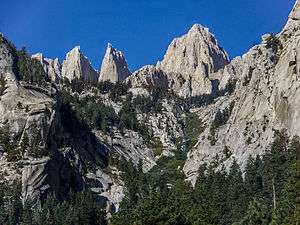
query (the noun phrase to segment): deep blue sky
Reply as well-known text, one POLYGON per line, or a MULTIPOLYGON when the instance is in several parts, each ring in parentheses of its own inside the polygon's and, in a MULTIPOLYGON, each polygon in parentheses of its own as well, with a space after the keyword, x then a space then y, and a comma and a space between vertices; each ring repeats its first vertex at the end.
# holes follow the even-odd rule
POLYGON ((63 60, 67 52, 76 45, 80 45, 82 51, 91 61, 94 67, 98 69, 106 48, 107 42, 111 42, 113 46, 124 52, 129 65, 131 69, 136 69, 145 64, 153 64, 162 58, 168 46, 172 39, 185 33, 195 23, 199 23, 210 28, 218 40, 232 58, 246 52, 254 43, 258 43, 262 34, 269 32, 279 32, 285 23, 290 10, 294 4, 295 0, 104 0, 0 0, 1 9, 0 24, 0 30, 18 47, 26 46, 30 53, 43 52, 46 57, 54 58, 58 57, 63 60))

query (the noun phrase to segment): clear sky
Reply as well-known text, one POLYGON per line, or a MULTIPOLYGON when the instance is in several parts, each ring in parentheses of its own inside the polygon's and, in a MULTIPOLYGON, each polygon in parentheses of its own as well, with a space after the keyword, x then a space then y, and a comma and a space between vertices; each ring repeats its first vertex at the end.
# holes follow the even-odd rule
POLYGON ((162 58, 172 38, 185 34, 194 23, 199 23, 210 28, 222 46, 229 54, 231 58, 244 53, 254 44, 260 42, 260 35, 270 32, 278 33, 285 23, 288 15, 294 4, 295 0, 0 0, 1 15, 0 20, 0 30, 18 47, 26 46, 30 53, 42 52, 46 57, 53 58, 58 57, 62 62, 66 53, 76 45, 80 45, 82 51, 91 61, 94 67, 98 69, 108 42, 112 43, 114 47, 124 52, 129 65, 132 70, 147 64, 154 64, 162 58))

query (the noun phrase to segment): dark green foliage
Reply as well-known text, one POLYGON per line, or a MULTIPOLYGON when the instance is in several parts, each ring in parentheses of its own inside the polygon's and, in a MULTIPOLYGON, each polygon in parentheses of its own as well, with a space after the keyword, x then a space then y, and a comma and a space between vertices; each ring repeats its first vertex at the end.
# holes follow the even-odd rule
POLYGON ((137 131, 138 129, 139 124, 136 116, 136 112, 134 107, 132 103, 132 97, 133 96, 129 95, 126 97, 126 101, 123 104, 123 106, 118 115, 120 120, 119 127, 121 130, 126 129, 134 130, 137 131))
POLYGON ((101 94, 105 94, 109 93, 112 89, 114 85, 114 84, 109 81, 102 81, 98 83, 97 86, 99 90, 99 91, 101 94))
MULTIPOLYGON (((38 124, 33 124, 30 130, 31 135, 29 147, 27 149, 28 155, 37 158, 39 158, 45 155, 45 151, 44 153, 43 151, 40 146, 41 146, 42 137, 41 136, 41 132, 37 125, 38 124)), ((26 146, 27 138, 28 138, 26 133, 21 143, 21 145, 26 146), (25 144, 24 142, 25 140, 25 144)), ((23 153, 25 150, 25 149, 21 149, 23 153)))
POLYGON ((277 36, 273 34, 272 33, 270 37, 268 41, 267 39, 267 46, 265 47, 270 48, 271 48, 275 55, 270 59, 275 63, 277 63, 277 62, 279 58, 279 54, 280 52, 283 48, 283 46, 280 40, 277 36))
POLYGON ((268 213, 268 208, 261 202, 255 199, 254 200, 250 202, 248 210, 245 217, 243 218, 241 222, 234 224, 237 225, 267 225, 269 224, 268 213))
POLYGON ((223 153, 226 159, 230 158, 232 154, 232 153, 228 146, 225 146, 223 150, 223 153))
POLYGON ((6 84, 7 86, 7 83, 5 77, 1 72, 0 77, 0 96, 2 96, 5 92, 5 91, 7 88, 6 84))
POLYGON ((75 106, 76 115, 79 120, 81 120, 87 124, 88 124, 91 129, 96 129, 101 130, 105 132, 109 132, 112 128, 114 126, 118 123, 118 119, 116 114, 113 108, 104 104, 101 102, 97 101, 97 99, 92 97, 86 97, 80 101, 79 100, 75 106))
POLYGON ((210 134, 209 139, 211 143, 211 145, 215 145, 215 144, 217 141, 217 134, 218 128, 226 124, 230 117, 235 103, 233 102, 231 102, 230 105, 223 110, 218 110, 210 127, 210 134))
POLYGON ((151 224, 185 224, 216 225, 253 225, 296 224, 299 220, 299 167, 300 163, 295 164, 300 144, 295 139, 290 143, 283 132, 276 132, 276 137, 270 149, 263 157, 249 158, 245 171, 244 179, 237 163, 233 162, 229 173, 223 169, 216 171, 211 167, 202 166, 199 171, 199 175, 194 190, 184 181, 184 176, 180 169, 184 163, 184 158, 177 153, 174 158, 161 158, 156 166, 146 174, 142 173, 132 165, 122 168, 121 171, 128 171, 128 177, 124 174, 122 178, 129 190, 119 212, 113 216, 112 225, 151 224), (280 180, 275 179, 277 210, 272 209, 273 191, 269 184, 275 174, 280 171, 282 175, 280 180), (289 169, 293 163, 293 170, 289 169), (280 168, 287 168, 285 172, 280 168))
POLYGON ((21 190, 21 184, 17 183, 11 184, 11 185, 0 183, 0 224, 3 225, 16 225, 20 224, 22 213, 22 203, 20 198, 21 190))
POLYGON ((23 206, 20 200, 20 192, 21 188, 20 185, 16 185, 10 186, 0 185, 0 224, 3 225, 106 225, 105 212, 103 208, 95 202, 94 196, 89 192, 85 191, 72 195, 68 201, 62 202, 57 201, 56 198, 51 195, 41 204, 41 207, 34 205, 29 202, 25 202, 23 206))
POLYGON ((188 152, 198 141, 199 135, 204 131, 204 127, 203 123, 197 114, 189 113, 187 113, 186 116, 185 122, 183 128, 184 135, 182 139, 183 140, 178 140, 178 149, 183 150, 185 151, 183 152, 188 152))
POLYGON ((119 101, 121 100, 121 96, 123 96, 127 94, 128 92, 129 87, 124 83, 120 82, 116 82, 118 83, 114 84, 109 93, 109 97, 114 101, 119 101))
POLYGON ((41 63, 36 60, 31 58, 27 53, 25 48, 23 48, 19 51, 17 51, 17 69, 19 78, 24 81, 30 84, 33 84, 43 86, 46 84, 47 80, 47 76, 41 64, 41 63))
POLYGON ((20 145, 17 145, 18 141, 15 137, 14 140, 11 136, 10 138, 10 132, 8 127, 6 126, 2 128, 0 128, 0 145, 7 154, 7 159, 10 161, 16 161, 22 159, 23 156, 25 152, 27 152, 29 156, 36 157, 41 157, 45 155, 45 153, 41 150, 40 145, 42 140, 40 131, 39 130, 37 126, 37 124, 33 124, 30 130, 31 137, 29 138, 27 133, 24 133, 24 135, 20 142, 20 145))
POLYGON ((80 94, 86 89, 90 87, 90 83, 87 83, 89 82, 82 80, 84 79, 79 79, 75 77, 75 78, 70 81, 69 80, 69 79, 65 77, 62 79, 62 83, 65 87, 70 89, 73 93, 75 92, 79 94, 80 94))
POLYGON ((137 95, 133 100, 133 104, 135 108, 136 108, 138 112, 143 113, 157 112, 161 112, 162 108, 160 100, 156 101, 153 100, 152 97, 148 97, 141 95, 137 95))
POLYGON ((10 131, 8 126, 3 126, 5 127, 0 128, 0 147, 7 153, 7 157, 8 161, 16 161, 21 159, 22 157, 22 152, 18 148, 15 139, 14 141, 10 135, 10 131))
POLYGON ((296 163, 291 166, 290 174, 289 178, 286 183, 283 190, 283 194, 281 198, 279 203, 280 203, 276 216, 274 220, 279 224, 287 225, 290 224, 300 224, 300 163, 299 159, 296 163))

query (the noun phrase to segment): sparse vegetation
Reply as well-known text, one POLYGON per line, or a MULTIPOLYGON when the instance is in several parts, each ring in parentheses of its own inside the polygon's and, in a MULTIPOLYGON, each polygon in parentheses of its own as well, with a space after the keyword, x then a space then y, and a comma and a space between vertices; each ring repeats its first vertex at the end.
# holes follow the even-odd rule
POLYGON ((208 137, 210 141, 212 146, 216 144, 217 140, 217 132, 219 128, 220 127, 226 124, 230 117, 235 103, 231 101, 230 105, 223 110, 218 110, 210 127, 210 136, 208 137))
POLYGON ((41 64, 41 63, 36 60, 31 58, 27 53, 25 48, 23 48, 19 51, 17 51, 17 70, 19 79, 24 81, 30 84, 40 85, 41 86, 45 86, 47 81, 47 76, 41 64))
POLYGON ((251 67, 250 66, 249 71, 246 77, 245 77, 242 85, 245 86, 247 86, 250 82, 252 78, 254 70, 254 69, 255 68, 251 67))
POLYGON ((189 105, 190 108, 197 107, 201 107, 206 106, 211 104, 218 98, 225 95, 229 95, 233 93, 235 90, 237 80, 232 80, 230 81, 229 81, 224 89, 215 91, 211 94, 206 94, 198 96, 194 96, 186 99, 187 105, 189 105))
POLYGON ((267 48, 271 48, 274 54, 274 58, 273 56, 271 59, 274 63, 278 63, 276 62, 278 61, 280 52, 283 48, 283 46, 280 40, 277 36, 272 33, 269 39, 268 41, 267 39, 267 48))
POLYGON ((5 78, 4 74, 0 73, 0 96, 4 95, 5 91, 7 88, 7 82, 5 78))

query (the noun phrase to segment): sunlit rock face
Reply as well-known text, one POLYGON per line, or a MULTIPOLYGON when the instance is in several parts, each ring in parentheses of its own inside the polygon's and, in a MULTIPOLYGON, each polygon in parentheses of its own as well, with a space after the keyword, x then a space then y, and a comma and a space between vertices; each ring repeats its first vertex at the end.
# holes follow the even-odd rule
POLYGON ((69 80, 78 79, 83 79, 84 81, 97 82, 98 80, 98 74, 93 68, 87 58, 81 53, 80 48, 81 47, 77 46, 74 48, 68 53, 67 54, 66 58, 63 63, 62 70, 62 77, 68 78, 69 80))
POLYGON ((213 85, 210 76, 229 63, 229 60, 226 52, 219 45, 214 36, 210 33, 208 29, 196 23, 188 32, 188 33, 179 38, 175 38, 169 46, 164 58, 161 62, 158 62, 156 66, 152 66, 145 67, 137 71, 130 77, 133 85, 137 86, 142 85, 137 82, 141 81, 144 86, 146 82, 148 86, 156 85, 152 82, 163 84, 164 87, 167 79, 167 87, 183 98, 203 94, 210 94, 213 90, 213 85), (157 80, 161 79, 160 82, 157 80))
POLYGON ((184 170, 189 180, 195 183, 199 166, 205 162, 210 163, 215 161, 225 165, 228 168, 233 160, 237 160, 239 164, 243 167, 250 155, 255 156, 263 153, 273 141, 274 133, 274 129, 279 130, 285 129, 291 137, 300 135, 300 60, 299 56, 300 52, 300 40, 299 1, 297 1, 294 8, 289 17, 287 24, 282 31, 277 35, 268 34, 263 36, 261 44, 253 47, 244 55, 233 60, 224 70, 220 70, 217 76, 221 79, 227 76, 227 80, 234 79, 237 81, 235 91, 232 95, 223 96, 218 99, 212 104, 206 107, 200 107, 195 110, 201 118, 207 125, 205 132, 199 137, 199 141, 189 153, 188 158, 184 166, 184 170), (231 114, 228 120, 225 124, 214 130, 215 134, 211 131, 211 126, 218 110, 224 111, 228 109, 232 104, 231 114), (226 156, 224 149, 229 150, 230 154, 226 156), (212 134, 215 138, 212 144, 212 134))
POLYGON ((101 68, 100 70, 99 81, 109 81, 113 83, 115 83, 118 81, 122 81, 126 79, 130 74, 127 63, 124 56, 122 52, 116 49, 110 44, 108 44, 106 52, 102 62, 101 68))

